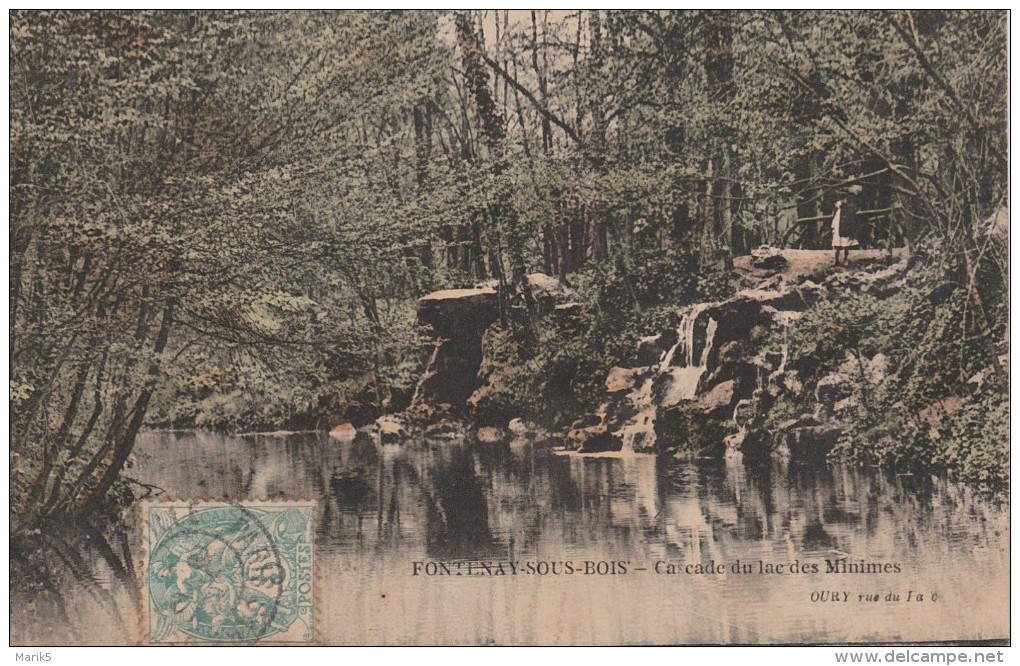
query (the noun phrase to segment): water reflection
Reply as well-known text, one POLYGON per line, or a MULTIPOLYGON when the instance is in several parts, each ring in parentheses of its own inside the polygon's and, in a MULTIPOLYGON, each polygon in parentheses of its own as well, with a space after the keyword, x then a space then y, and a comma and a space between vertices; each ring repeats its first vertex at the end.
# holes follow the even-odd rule
MULTIPOLYGON (((864 474, 849 469, 714 461, 684 462, 642 457, 560 455, 532 445, 412 442, 382 446, 364 437, 344 446, 315 435, 243 438, 205 434, 148 433, 138 445, 132 475, 173 497, 231 500, 254 498, 316 498, 319 503, 317 528, 324 642, 357 644, 686 643, 836 642, 1007 638, 1008 634, 1008 516, 1005 509, 977 498, 965 488, 931 479, 864 474), (571 562, 581 574, 449 580, 412 575, 412 561, 571 562), (857 602, 857 595, 900 594, 937 591, 940 601, 922 604, 857 602), (899 573, 824 574, 831 561, 898 566, 899 573), (839 589, 856 600, 835 604, 812 603, 812 592, 839 589), (700 564, 699 573, 655 574, 656 563, 678 569, 700 564), (624 563, 627 574, 594 574, 609 563, 624 563)), ((133 582, 134 522, 130 517, 101 531, 70 527, 47 535, 29 535, 12 545, 12 643, 132 642, 141 597, 133 582)))

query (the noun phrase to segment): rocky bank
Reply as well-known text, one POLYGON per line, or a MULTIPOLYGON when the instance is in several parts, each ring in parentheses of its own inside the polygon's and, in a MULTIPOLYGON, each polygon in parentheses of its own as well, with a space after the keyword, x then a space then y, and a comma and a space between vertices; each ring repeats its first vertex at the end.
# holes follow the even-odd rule
MULTIPOLYGON (((858 359, 848 350, 844 364, 817 383, 808 401, 797 370, 787 367, 786 347, 764 347, 765 340, 782 339, 782 332, 806 310, 845 289, 882 295, 898 287, 909 265, 905 251, 859 251, 852 255, 850 266, 835 268, 830 252, 763 248, 733 262, 742 287, 726 300, 694 304, 677 311, 675 326, 640 339, 633 367, 614 367, 605 380, 605 397, 599 409, 577 427, 559 435, 541 434, 579 452, 629 451, 655 454, 679 449, 689 455, 785 456, 803 458, 825 456, 842 434, 841 412, 853 404, 861 382, 879 382, 887 368, 883 355, 858 359), (797 404, 813 403, 813 409, 779 424, 766 423, 763 414, 784 395, 795 397, 797 404)), ((418 300, 418 320, 428 335, 428 363, 409 409, 403 415, 382 417, 376 427, 382 438, 400 438, 415 430, 434 440, 462 435, 488 391, 482 372, 484 334, 500 317, 495 286, 487 284, 478 287, 435 292, 418 300)), ((574 291, 549 276, 533 273, 528 280, 545 315, 579 308, 574 291)), ((533 435, 537 429, 514 419, 511 423, 476 429, 479 438, 489 441, 533 435)))
POLYGON ((591 425, 573 430, 565 437, 567 444, 582 452, 617 451, 656 453, 677 449, 688 455, 738 455, 752 457, 778 456, 808 458, 825 456, 842 434, 841 411, 852 405, 860 382, 879 382, 888 365, 882 354, 870 359, 857 358, 850 352, 840 368, 817 383, 813 410, 776 426, 765 423, 764 413, 785 394, 802 399, 805 389, 795 369, 787 368, 787 348, 764 348, 765 339, 782 339, 782 332, 807 309, 843 289, 880 294, 897 287, 909 265, 904 251, 857 251, 848 267, 835 268, 830 252, 761 248, 748 257, 738 258, 735 264, 744 288, 721 302, 697 303, 679 311, 676 328, 644 337, 638 345, 636 367, 615 367, 606 379, 606 397, 591 425))

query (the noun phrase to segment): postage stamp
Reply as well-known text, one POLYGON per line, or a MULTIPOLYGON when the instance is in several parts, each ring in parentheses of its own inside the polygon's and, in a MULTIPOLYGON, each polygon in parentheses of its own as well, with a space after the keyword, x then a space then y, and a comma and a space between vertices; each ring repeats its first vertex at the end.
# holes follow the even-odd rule
POLYGON ((194 644, 313 644, 315 639, 314 503, 308 502, 269 501, 232 503, 163 501, 146 503, 142 508, 143 561, 141 566, 143 605, 145 611, 144 642, 153 645, 194 644))

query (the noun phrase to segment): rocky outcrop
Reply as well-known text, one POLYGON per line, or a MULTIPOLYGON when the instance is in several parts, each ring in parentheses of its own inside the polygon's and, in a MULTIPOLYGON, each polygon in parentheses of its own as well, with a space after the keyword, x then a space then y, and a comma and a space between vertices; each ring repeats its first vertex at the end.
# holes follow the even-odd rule
POLYGON ((455 415, 466 414, 467 401, 479 387, 477 375, 482 359, 482 336, 487 328, 497 320, 499 313, 496 289, 486 286, 481 288, 444 290, 426 295, 418 301, 418 322, 429 332, 432 349, 426 370, 418 385, 413 399, 412 410, 420 405, 446 406, 446 410, 455 415))
POLYGON ((375 425, 375 430, 381 443, 398 443, 409 437, 410 433, 405 424, 404 419, 396 415, 383 415, 376 420, 375 425))
MULTIPOLYGON (((440 419, 465 420, 474 415, 488 397, 488 387, 479 374, 482 363, 484 334, 499 318, 499 300, 495 282, 491 281, 472 288, 444 290, 431 293, 419 299, 417 311, 418 324, 427 332, 429 359, 405 416, 413 423, 426 424, 440 419)), ((530 291, 539 315, 556 317, 568 322, 581 308, 576 293, 558 278, 539 273, 528 275, 530 291)))
POLYGON ((353 442, 358 434, 357 429, 349 421, 336 426, 330 430, 329 435, 331 438, 345 443, 353 442))
POLYGON ((656 452, 659 438, 665 433, 672 437, 683 430, 687 421, 681 405, 690 404, 709 419, 731 422, 737 403, 750 397, 759 384, 762 369, 753 352, 777 322, 789 319, 789 313, 803 310, 825 297, 825 288, 811 282, 795 285, 773 283, 738 292, 734 297, 718 303, 700 303, 680 311, 676 329, 643 338, 639 342, 637 354, 641 366, 633 368, 614 368, 606 379, 607 400, 599 412, 604 416, 598 425, 569 436, 566 445, 584 450, 590 447, 589 440, 594 440, 600 449, 656 452))
POLYGON ((490 426, 486 426, 477 429, 475 436, 477 442, 491 444, 504 442, 508 437, 508 433, 506 429, 490 426))
MULTIPOLYGON (((852 289, 879 293, 895 288, 907 267, 907 259, 898 254, 857 257, 871 262, 867 270, 832 272, 831 264, 823 267, 828 252, 781 251, 761 247, 746 262, 745 276, 754 276, 757 281, 722 302, 694 304, 679 312, 675 329, 640 338, 637 350, 638 367, 612 369, 606 380, 606 399, 597 414, 598 421, 571 431, 565 445, 580 450, 606 450, 659 451, 694 438, 695 429, 708 433, 715 453, 803 458, 825 456, 841 435, 840 412, 855 406, 861 383, 877 384, 888 370, 888 361, 881 355, 868 359, 853 357, 816 385, 817 411, 769 430, 760 418, 784 392, 802 395, 804 387, 796 370, 786 368, 784 350, 763 350, 762 344, 772 331, 787 327, 807 309, 827 298, 832 290, 852 289)), ((706 453, 706 446, 698 444, 698 453, 706 453)))

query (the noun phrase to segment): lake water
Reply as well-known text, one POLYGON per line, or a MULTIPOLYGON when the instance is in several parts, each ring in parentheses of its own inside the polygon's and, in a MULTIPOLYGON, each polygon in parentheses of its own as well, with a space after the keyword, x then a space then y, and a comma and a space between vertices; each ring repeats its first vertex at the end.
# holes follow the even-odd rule
MULTIPOLYGON (((486 444, 471 442, 379 444, 367 439, 342 445, 322 435, 232 437, 206 433, 153 432, 142 435, 128 475, 166 497, 229 500, 285 498, 317 500, 318 636, 326 644, 689 644, 840 643, 1006 639, 1009 635, 1009 528, 1007 508, 984 500, 959 485, 933 479, 866 473, 837 466, 805 468, 778 463, 753 466, 734 461, 675 461, 646 456, 577 456, 526 443, 486 444), (873 572, 843 573, 841 561, 873 572), (483 575, 426 575, 448 571, 483 575)), ((138 636, 139 596, 131 570, 138 541, 132 511, 123 522, 98 531, 68 526, 64 533, 20 538, 12 562, 11 644, 130 643, 138 636)))

